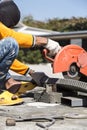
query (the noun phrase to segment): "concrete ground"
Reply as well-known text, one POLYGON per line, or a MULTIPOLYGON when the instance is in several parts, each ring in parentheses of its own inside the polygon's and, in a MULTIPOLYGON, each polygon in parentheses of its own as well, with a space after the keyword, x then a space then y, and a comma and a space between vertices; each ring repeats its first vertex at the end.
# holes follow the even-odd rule
MULTIPOLYGON (((33 97, 28 96, 24 96, 23 98, 24 102, 23 104, 12 106, 0 106, 0 130, 87 130, 87 108, 85 107, 71 107, 64 105, 59 104, 61 103, 51 103, 35 102, 33 98, 33 97), (17 120, 19 119, 19 120, 28 118, 31 120, 27 121, 15 122, 15 126, 6 126, 6 121, 9 117, 10 118, 17 120), (50 118, 50 121, 43 119, 44 120, 38 119, 40 120, 36 120, 34 119, 38 117, 41 118, 50 118), (44 127, 47 125, 49 125, 49 123, 52 123, 51 120, 52 119, 54 119, 52 124, 48 127, 44 127), (43 124, 42 125, 42 127, 38 126, 37 123, 43 124), (35 118, 32 120, 30 119, 35 118), (60 119, 57 118, 59 117, 60 119)), ((42 70, 44 70, 48 75, 53 76, 52 72, 50 70, 50 65, 48 64, 46 68, 46 65, 44 66, 43 67, 41 65, 36 66, 32 66, 33 69, 35 67, 37 71, 42 70), (42 67, 42 69, 40 68, 42 67)), ((63 78, 61 74, 59 74, 55 76, 58 76, 59 78, 63 78)), ((32 91, 34 92, 39 90, 37 89, 36 89, 32 91)))
POLYGON ((25 98, 25 103, 20 105, 12 106, 1 106, 0 109, 0 130, 41 130, 45 129, 46 130, 46 128, 45 126, 51 122, 50 122, 46 120, 32 120, 20 122, 16 122, 15 126, 6 126, 6 121, 9 117, 13 119, 26 119, 30 118, 30 119, 39 117, 39 118, 43 117, 48 118, 46 117, 52 118, 56 119, 55 120, 54 124, 49 126, 48 129, 51 130, 83 130, 87 130, 87 108, 79 107, 72 108, 67 106, 65 106, 58 104, 51 104, 34 102, 33 99, 27 98, 25 98), (44 128, 42 128, 36 124, 37 122, 43 125, 44 125, 44 128), (60 117, 60 119, 57 118, 60 117))

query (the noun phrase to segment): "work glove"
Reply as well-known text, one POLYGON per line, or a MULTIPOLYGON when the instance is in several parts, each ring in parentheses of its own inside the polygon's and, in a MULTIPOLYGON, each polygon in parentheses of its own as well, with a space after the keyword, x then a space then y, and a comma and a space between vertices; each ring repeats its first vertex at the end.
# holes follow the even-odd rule
POLYGON ((58 79, 59 78, 51 78, 47 76, 44 72, 35 72, 31 74, 32 79, 33 79, 38 86, 45 87, 47 83, 48 84, 53 84, 51 85, 55 84, 58 79))
POLYGON ((50 56, 54 56, 60 51, 61 47, 58 42, 54 41, 50 39, 48 39, 48 43, 44 46, 47 50, 48 48, 49 53, 47 54, 50 56))

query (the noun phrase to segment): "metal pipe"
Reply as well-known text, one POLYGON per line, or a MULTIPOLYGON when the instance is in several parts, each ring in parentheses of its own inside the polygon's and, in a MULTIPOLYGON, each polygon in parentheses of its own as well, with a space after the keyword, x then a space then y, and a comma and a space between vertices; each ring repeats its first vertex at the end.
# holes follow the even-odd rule
POLYGON ((58 40, 65 39, 72 39, 83 38, 87 38, 87 31, 75 31, 73 32, 63 32, 54 34, 42 35, 44 37, 48 37, 52 39, 58 40))

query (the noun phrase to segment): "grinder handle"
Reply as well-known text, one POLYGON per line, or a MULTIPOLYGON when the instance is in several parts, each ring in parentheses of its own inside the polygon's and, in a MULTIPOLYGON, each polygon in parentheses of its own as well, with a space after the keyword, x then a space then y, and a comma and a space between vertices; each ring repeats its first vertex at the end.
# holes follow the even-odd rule
POLYGON ((49 50, 45 49, 43 49, 43 54, 46 60, 47 59, 49 61, 54 62, 54 59, 48 56, 49 50))

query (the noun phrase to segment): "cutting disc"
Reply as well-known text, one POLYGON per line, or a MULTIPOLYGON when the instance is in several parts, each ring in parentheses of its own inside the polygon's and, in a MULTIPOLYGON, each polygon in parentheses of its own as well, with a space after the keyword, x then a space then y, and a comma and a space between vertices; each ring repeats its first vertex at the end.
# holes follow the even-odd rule
POLYGON ((64 72, 62 72, 62 73, 64 77, 65 78, 79 80, 81 77, 81 72, 80 74, 79 69, 77 65, 76 64, 72 64, 69 69, 68 71, 64 72))

